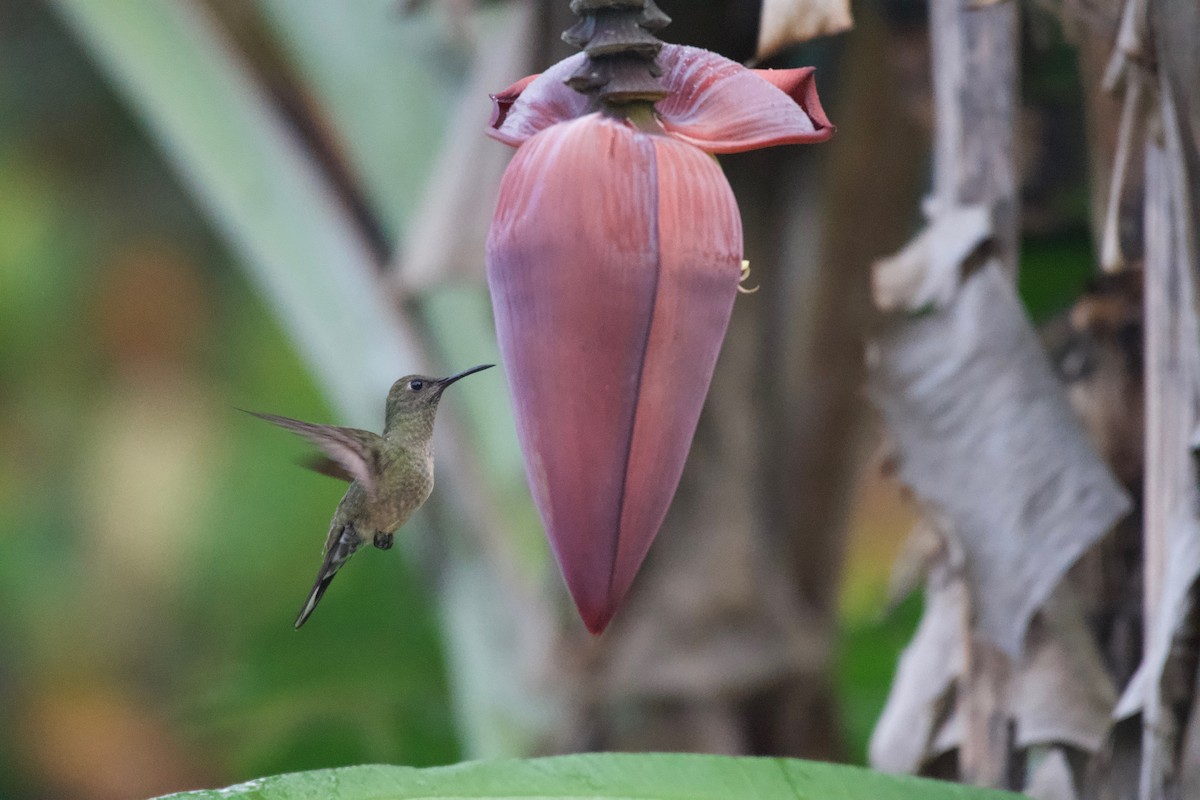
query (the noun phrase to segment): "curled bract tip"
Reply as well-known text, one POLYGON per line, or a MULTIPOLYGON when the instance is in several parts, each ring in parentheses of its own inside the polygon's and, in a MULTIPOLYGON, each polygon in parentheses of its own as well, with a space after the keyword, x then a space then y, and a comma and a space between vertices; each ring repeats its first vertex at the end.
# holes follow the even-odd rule
MULTIPOLYGON (((664 72, 661 80, 670 94, 654 106, 666 133, 711 153, 733 153, 775 145, 825 141, 835 130, 825 115, 817 95, 813 68, 755 71, 707 50, 679 45, 664 45, 657 60, 664 72)), ((488 135, 515 147, 552 125, 585 115, 590 109, 590 99, 563 83, 583 65, 584 52, 559 62, 541 74, 523 79, 493 96, 494 106, 488 135)))

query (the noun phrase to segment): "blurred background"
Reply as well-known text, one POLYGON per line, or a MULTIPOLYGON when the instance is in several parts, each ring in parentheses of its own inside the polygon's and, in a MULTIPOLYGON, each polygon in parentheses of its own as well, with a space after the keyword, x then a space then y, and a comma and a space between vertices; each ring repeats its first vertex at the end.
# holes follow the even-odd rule
MULTIPOLYGON (((921 616, 918 596, 888 604, 888 576, 916 514, 881 465, 880 434, 860 391, 871 261, 899 249, 920 225, 920 198, 929 189, 929 44, 924 3, 860 1, 853 32, 784 49, 770 65, 817 64, 823 104, 840 130, 830 144, 723 158, 742 209, 757 295, 741 297, 684 485, 629 604, 603 639, 590 642, 571 612, 526 493, 500 371, 463 384, 439 433, 439 489, 402 548, 356 559, 302 632, 291 629, 342 485, 296 466, 304 445, 236 408, 377 428, 387 383, 405 372, 447 373, 497 358, 482 275, 482 239, 507 148, 482 136, 492 92, 562 56, 567 3, 181 2, 0 0, 0 719, 0 797, 126 799, 294 770, 372 762, 433 766, 471 757, 601 748, 771 752, 862 762, 901 650, 921 616)), ((1075 56, 1055 17, 1033 5, 1021 23, 1022 299, 1036 321, 1068 308, 1094 271, 1082 95, 1075 56)), ((759 23, 756 3, 660 3, 676 20, 663 37, 751 59, 759 23)))

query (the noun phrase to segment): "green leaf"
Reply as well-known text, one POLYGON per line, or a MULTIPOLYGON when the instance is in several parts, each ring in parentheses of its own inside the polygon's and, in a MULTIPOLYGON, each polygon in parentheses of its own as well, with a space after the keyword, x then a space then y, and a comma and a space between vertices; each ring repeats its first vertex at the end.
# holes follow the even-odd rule
POLYGON ((445 767, 421 769, 392 766, 368 766, 290 774, 260 779, 226 789, 171 795, 178 800, 307 800, 314 797, 324 800, 486 800, 490 798, 556 800, 729 800, 736 797, 760 800, 1017 800, 1020 795, 904 776, 889 775, 855 767, 787 759, 678 754, 589 754, 514 761, 474 762, 445 767))

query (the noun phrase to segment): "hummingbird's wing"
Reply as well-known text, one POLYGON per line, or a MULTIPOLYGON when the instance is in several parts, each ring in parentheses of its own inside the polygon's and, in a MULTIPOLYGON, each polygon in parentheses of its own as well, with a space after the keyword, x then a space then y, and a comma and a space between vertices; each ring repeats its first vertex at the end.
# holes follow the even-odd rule
POLYGON ((339 529, 332 530, 323 561, 315 582, 295 622, 295 628, 299 629, 307 620, 321 599, 336 573, 349 559, 363 542, 352 523, 347 523, 339 529))
POLYGON ((341 469, 336 473, 321 468, 316 471, 361 482, 369 494, 373 494, 379 469, 377 455, 383 440, 378 434, 363 430, 336 426, 314 424, 271 414, 248 412, 254 416, 289 430, 305 438, 321 449, 341 469))
POLYGON ((355 480, 354 476, 347 471, 340 463, 330 457, 322 455, 314 455, 300 462, 302 466, 320 474, 350 483, 355 480))

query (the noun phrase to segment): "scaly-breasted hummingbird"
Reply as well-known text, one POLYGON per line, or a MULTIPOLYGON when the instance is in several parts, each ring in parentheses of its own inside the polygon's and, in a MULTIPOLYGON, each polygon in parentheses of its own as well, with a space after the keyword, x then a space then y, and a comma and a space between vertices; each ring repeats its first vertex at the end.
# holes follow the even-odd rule
POLYGON ((432 435, 437 408, 444 389, 462 378, 493 366, 486 363, 447 378, 440 379, 411 374, 394 382, 387 396, 383 434, 352 428, 307 423, 284 417, 254 412, 248 413, 303 436, 325 453, 308 465, 316 471, 351 483, 334 514, 324 547, 324 557, 316 581, 296 620, 295 627, 300 628, 314 610, 336 573, 369 537, 376 548, 386 550, 392 546, 394 534, 427 499, 433 488, 432 435))

